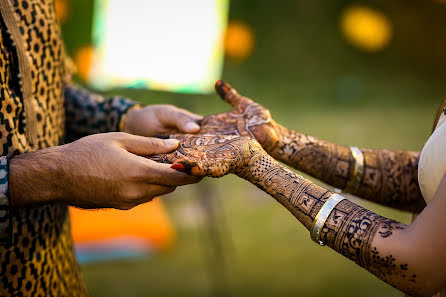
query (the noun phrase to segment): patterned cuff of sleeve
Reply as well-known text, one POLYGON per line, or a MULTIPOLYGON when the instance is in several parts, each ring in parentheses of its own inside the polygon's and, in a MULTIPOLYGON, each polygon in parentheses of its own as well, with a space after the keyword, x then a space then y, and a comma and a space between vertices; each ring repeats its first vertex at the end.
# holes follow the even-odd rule
POLYGON ((110 131, 121 131, 121 124, 123 127, 123 122, 125 119, 126 112, 135 107, 139 107, 140 105, 132 100, 120 97, 115 97, 113 98, 112 99, 112 107, 111 118, 109 123, 110 131))
POLYGON ((127 109, 127 111, 123 114, 121 116, 118 127, 119 130, 117 131, 124 132, 124 125, 129 111, 136 108, 138 109, 142 107, 138 104, 136 104, 127 109))
POLYGON ((11 244, 12 237, 11 234, 11 230, 12 230, 10 213, 9 192, 9 157, 1 156, 0 159, 0 245, 6 245, 11 244))

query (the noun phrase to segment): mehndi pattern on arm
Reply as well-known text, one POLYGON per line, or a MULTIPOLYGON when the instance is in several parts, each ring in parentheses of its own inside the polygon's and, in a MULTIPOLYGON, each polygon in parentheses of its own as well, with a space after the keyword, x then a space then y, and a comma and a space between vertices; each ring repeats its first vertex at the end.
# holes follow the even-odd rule
MULTIPOLYGON (((226 136, 186 135, 188 136, 174 136, 181 141, 179 149, 171 154, 152 156, 153 160, 174 164, 173 167, 194 175, 220 177, 226 174, 233 173, 249 181, 273 197, 293 214, 306 228, 310 229, 317 214, 326 201, 333 193, 315 184, 281 165, 264 151, 258 142, 248 137, 226 136)), ((388 252, 383 241, 391 242, 394 234, 405 230, 406 226, 398 222, 382 217, 347 200, 343 200, 333 209, 325 223, 321 233, 321 240, 327 245, 391 285, 410 294, 416 294, 419 289, 416 272, 412 271, 410 265, 388 252), (380 238, 379 245, 375 244, 377 238, 380 238)))
MULTIPOLYGON (((361 197, 387 206, 410 211, 421 211, 426 205, 423 199, 418 183, 418 163, 420 154, 416 152, 393 150, 381 150, 361 149, 364 159, 364 170, 358 186, 351 193, 361 197)), ((301 134, 282 127, 280 135, 282 139, 277 146, 270 151, 271 155, 287 164, 337 188, 345 189, 348 183, 355 177, 353 173, 355 166, 355 160, 349 147, 335 144, 310 136, 301 134)))
MULTIPOLYGON (((336 144, 314 137, 293 131, 275 122, 268 110, 259 104, 239 94, 229 85, 219 80, 216 85, 217 92, 223 99, 235 108, 231 111, 206 117, 201 122, 201 134, 249 136, 256 139, 272 157, 339 189, 344 189, 354 177, 355 160, 350 147, 336 144)), ((364 174, 360 178, 360 183, 351 193, 366 199, 399 209, 420 212, 425 206, 418 184, 418 167, 419 153, 415 152, 391 150, 376 150, 362 149, 364 160, 364 174)))

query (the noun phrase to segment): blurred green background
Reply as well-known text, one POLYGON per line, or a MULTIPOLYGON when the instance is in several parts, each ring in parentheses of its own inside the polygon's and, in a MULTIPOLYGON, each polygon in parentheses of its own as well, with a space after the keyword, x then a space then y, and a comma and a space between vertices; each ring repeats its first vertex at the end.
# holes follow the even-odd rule
MULTIPOLYGON (((229 19, 241 21, 250 26, 255 38, 255 45, 252 53, 244 60, 225 59, 223 78, 244 94, 269 108, 277 121, 290 128, 342 144, 373 148, 421 150, 430 133, 434 116, 439 103, 446 94, 446 17, 446 3, 442 1, 302 1, 298 0, 258 1, 235 0, 230 3, 229 19), (386 16, 392 28, 390 42, 377 52, 365 51, 349 42, 340 29, 341 16, 351 5, 360 5, 372 8, 386 16)), ((402 294, 329 249, 318 246, 311 241, 308 233, 295 218, 271 198, 253 186, 232 176, 221 179, 205 180, 201 186, 194 185, 179 189, 164 200, 177 232, 176 244, 169 251, 142 259, 83 265, 82 270, 91 296, 341 296, 402 296, 402 294), (211 191, 210 197, 213 216, 208 217, 209 211, 197 197, 207 195, 205 191, 211 191)), ((140 90, 113 90, 109 94, 121 94, 147 104, 170 103, 204 115, 229 110, 215 95, 186 95, 140 90)), ((68 17, 63 26, 66 43, 71 54, 90 43, 92 0, 72 0, 65 3, 68 17)), ((410 214, 358 200, 363 205, 382 215, 405 222, 410 222, 410 214)))

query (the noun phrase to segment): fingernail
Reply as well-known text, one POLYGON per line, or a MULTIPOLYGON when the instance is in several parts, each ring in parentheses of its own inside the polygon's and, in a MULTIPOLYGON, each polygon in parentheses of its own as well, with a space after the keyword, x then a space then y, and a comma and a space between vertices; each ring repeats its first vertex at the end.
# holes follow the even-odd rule
POLYGON ((190 122, 186 123, 185 127, 187 131, 197 131, 200 127, 197 123, 193 122, 190 122))
POLYGON ((170 168, 180 171, 184 171, 183 172, 185 171, 185 167, 184 165, 180 163, 175 163, 177 164, 173 164, 170 168))
POLYGON ((215 88, 218 94, 219 94, 222 99, 226 99, 225 98, 230 91, 233 90, 231 86, 223 81, 221 80, 217 82, 215 88))
POLYGON ((169 139, 165 140, 165 143, 169 146, 178 146, 179 142, 178 140, 174 139, 169 139))

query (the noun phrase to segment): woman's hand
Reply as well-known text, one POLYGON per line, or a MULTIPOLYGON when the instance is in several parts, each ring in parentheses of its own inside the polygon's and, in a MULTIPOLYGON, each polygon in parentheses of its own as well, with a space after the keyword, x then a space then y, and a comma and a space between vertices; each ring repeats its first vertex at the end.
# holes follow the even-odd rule
POLYGON ((206 176, 217 177, 221 177, 227 174, 232 173, 244 177, 251 161, 259 156, 266 154, 259 143, 254 139, 247 137, 216 135, 217 136, 205 135, 175 135, 170 137, 180 140, 180 144, 176 150, 169 154, 162 154, 151 156, 150 159, 159 162, 173 164, 171 168, 196 176, 202 177, 206 176))
POLYGON ((201 122, 201 127, 200 134, 225 135, 231 135, 248 136, 255 139, 268 151, 278 142, 280 135, 280 126, 273 120, 269 111, 259 104, 250 99, 239 94, 228 84, 220 80, 217 82, 215 87, 217 92, 223 100, 230 104, 235 108, 231 111, 205 117, 201 122))

